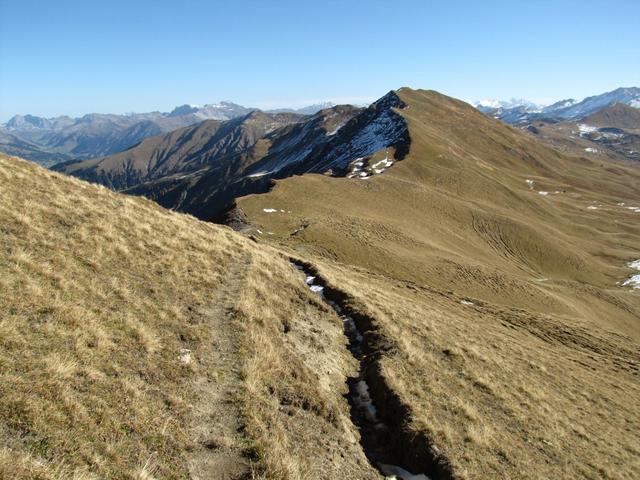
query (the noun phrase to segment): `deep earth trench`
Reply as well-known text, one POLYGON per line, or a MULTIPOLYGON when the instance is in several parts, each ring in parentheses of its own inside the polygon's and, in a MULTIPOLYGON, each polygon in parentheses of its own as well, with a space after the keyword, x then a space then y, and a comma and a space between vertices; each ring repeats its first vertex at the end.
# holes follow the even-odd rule
POLYGON ((379 360, 382 352, 390 348, 381 342, 374 325, 374 320, 354 310, 347 305, 347 294, 329 286, 318 274, 314 266, 291 258, 292 265, 304 275, 307 286, 334 310, 342 320, 345 334, 348 339, 348 350, 358 362, 359 367, 357 376, 346 379, 349 388, 348 399, 351 409, 351 419, 358 429, 360 434, 362 447, 368 459, 383 475, 405 480, 447 480, 455 478, 450 464, 423 434, 412 432, 407 426, 410 415, 408 410, 386 384, 380 372, 379 360))

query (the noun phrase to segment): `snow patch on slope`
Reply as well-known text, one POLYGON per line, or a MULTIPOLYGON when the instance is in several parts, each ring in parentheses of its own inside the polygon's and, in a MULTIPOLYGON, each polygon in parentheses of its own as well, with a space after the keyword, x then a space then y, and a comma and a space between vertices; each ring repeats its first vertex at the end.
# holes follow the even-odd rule
MULTIPOLYGON (((633 275, 622 283, 622 286, 629 286, 634 289, 640 289, 640 274, 633 275)), ((634 269, 640 272, 640 260, 636 260, 628 264, 629 267, 634 269)))

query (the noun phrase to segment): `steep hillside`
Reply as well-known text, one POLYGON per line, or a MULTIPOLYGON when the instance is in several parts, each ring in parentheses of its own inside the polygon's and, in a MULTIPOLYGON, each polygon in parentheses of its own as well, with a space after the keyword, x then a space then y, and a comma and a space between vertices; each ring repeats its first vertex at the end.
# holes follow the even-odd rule
MULTIPOLYGON (((393 110, 407 122, 410 147, 405 157, 374 177, 347 178, 307 175, 280 180, 270 193, 241 198, 237 204, 258 237, 312 259, 330 287, 340 287, 354 304, 368 312, 367 328, 376 335, 365 339, 375 354, 364 371, 373 384, 381 378, 394 390, 394 401, 412 412, 408 430, 425 434, 435 449, 450 460, 454 474, 471 478, 635 478, 640 473, 639 450, 640 409, 634 399, 640 394, 640 296, 624 283, 634 272, 626 264, 640 257, 640 170, 560 153, 519 131, 487 117, 466 104, 432 92, 403 89, 396 92, 404 107, 393 110)), ((365 161, 377 163, 390 157, 384 147, 365 161)), ((373 388, 374 402, 385 405, 392 399, 373 388)))
MULTIPOLYGON (((256 110, 229 102, 221 102, 216 104, 207 104, 202 106, 184 105, 175 108, 169 113, 160 112, 136 113, 123 115, 107 114, 88 114, 78 118, 64 116, 46 118, 30 115, 16 115, 0 128, 4 129, 19 140, 35 146, 39 151, 10 149, 8 142, 0 142, 0 151, 10 154, 22 154, 26 158, 42 165, 48 166, 65 160, 95 158, 114 154, 134 146, 147 137, 159 135, 207 120, 225 121, 245 116, 256 110)), ((283 109, 266 113, 293 113, 308 115, 314 114, 323 108, 331 107, 331 104, 317 104, 298 109, 283 109)))
POLYGON ((238 196, 267 191, 273 180, 312 172, 340 176, 370 176, 382 171, 396 161, 402 159, 410 143, 405 122, 394 110, 404 105, 393 91, 364 110, 349 106, 338 106, 323 110, 310 117, 304 117, 291 114, 269 114, 255 112, 246 117, 217 124, 208 123, 144 141, 136 147, 111 157, 56 166, 57 170, 133 194, 146 196, 166 207, 189 213, 206 220, 224 218, 238 196), (381 149, 390 149, 394 157, 370 164, 367 159, 381 149), (244 129, 251 125, 251 135, 245 136, 235 133, 236 128, 244 129), (235 137, 242 138, 241 142, 234 141, 235 137))
POLYGON ((319 297, 307 289, 303 278, 279 251, 258 245, 228 229, 165 210, 145 199, 130 197, 43 169, 24 161, 0 155, 0 228, 3 238, 0 254, 0 478, 43 479, 78 478, 262 478, 285 479, 320 478, 381 478, 358 443, 358 431, 350 419, 346 380, 357 368, 347 349, 341 320, 319 297))
POLYGON ((110 157, 60 165, 55 169, 84 179, 103 184, 118 191, 136 186, 142 183, 170 177, 174 178, 196 173, 208 168, 214 168, 214 174, 219 175, 226 170, 243 168, 243 164, 236 165, 237 157, 255 146, 257 142, 269 133, 295 122, 301 121, 304 117, 293 114, 267 114, 256 110, 246 116, 224 122, 209 120, 190 127, 176 130, 166 135, 149 138, 135 147, 110 157))
MULTIPOLYGON (((134 146, 145 138, 201 122, 208 119, 227 120, 248 114, 254 110, 227 102, 199 107, 184 106, 175 108, 171 113, 154 112, 122 115, 108 114, 88 114, 78 118, 63 116, 51 118, 44 118, 31 115, 16 115, 4 125, 5 130, 22 141, 35 145, 39 151, 40 155, 33 155, 26 151, 26 158, 46 166, 69 159, 92 158, 113 154, 134 146)), ((0 143, 0 151, 11 154, 19 153, 14 150, 10 150, 0 143)))

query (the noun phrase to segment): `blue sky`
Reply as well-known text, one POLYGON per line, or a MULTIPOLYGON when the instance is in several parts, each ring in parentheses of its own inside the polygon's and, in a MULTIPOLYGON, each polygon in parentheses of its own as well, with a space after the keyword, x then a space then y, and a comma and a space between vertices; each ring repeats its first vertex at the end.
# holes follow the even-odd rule
POLYGON ((622 86, 640 86, 640 1, 456 1, 223 1, 104 1, 0 0, 0 122, 17 113, 45 115, 164 110, 186 103, 200 104, 226 100, 257 107, 300 106, 322 100, 361 103, 377 98, 389 90, 403 86, 432 89, 466 100, 520 97, 543 101, 596 94, 622 86))

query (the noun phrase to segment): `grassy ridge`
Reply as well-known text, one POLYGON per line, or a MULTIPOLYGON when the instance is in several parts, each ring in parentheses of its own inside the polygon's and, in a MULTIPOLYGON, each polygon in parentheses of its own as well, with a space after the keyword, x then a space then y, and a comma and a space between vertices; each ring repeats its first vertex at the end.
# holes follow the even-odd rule
POLYGON ((467 104, 430 92, 401 89, 398 93, 408 107, 397 111, 408 121, 412 147, 407 157, 380 175, 366 180, 329 178, 311 175, 283 180, 270 193, 242 198, 237 204, 263 234, 263 239, 286 246, 324 266, 323 275, 355 298, 361 308, 370 308, 392 349, 379 361, 383 376, 412 411, 415 430, 428 433, 461 473, 471 478, 509 477, 516 478, 634 478, 640 470, 637 460, 640 445, 633 433, 640 425, 640 412, 634 399, 640 391, 638 380, 640 300, 637 294, 616 285, 631 274, 625 263, 640 257, 638 216, 625 206, 640 204, 640 172, 634 168, 565 155, 537 142, 521 132, 482 115, 467 104))

